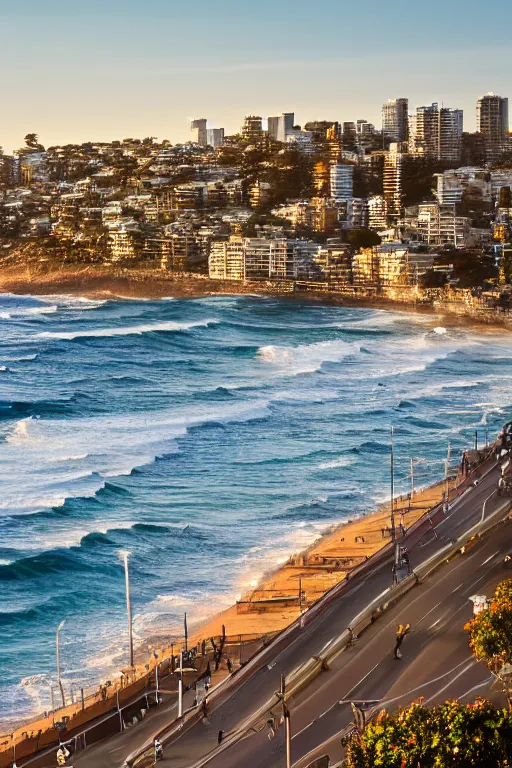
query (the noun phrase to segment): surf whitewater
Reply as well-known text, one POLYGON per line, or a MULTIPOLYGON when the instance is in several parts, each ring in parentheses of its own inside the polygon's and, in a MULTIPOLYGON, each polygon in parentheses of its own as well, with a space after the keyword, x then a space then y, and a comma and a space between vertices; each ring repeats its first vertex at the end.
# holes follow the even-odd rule
POLYGON ((408 464, 413 457, 418 484, 426 484, 441 475, 448 439, 454 456, 473 441, 475 429, 491 435, 512 415, 512 359, 508 337, 467 328, 444 328, 438 318, 368 309, 313 305, 253 296, 157 301, 97 301, 68 296, 31 297, 3 294, 0 298, 0 621, 3 651, 0 662, 0 720, 4 726, 49 707, 55 667, 54 644, 56 626, 66 619, 61 638, 61 663, 66 690, 93 684, 127 664, 123 569, 117 551, 129 550, 137 643, 157 633, 168 639, 180 631, 183 612, 187 611, 190 626, 230 604, 265 572, 308 543, 335 522, 364 513, 387 496, 389 428, 395 426, 397 492, 408 490, 408 464))

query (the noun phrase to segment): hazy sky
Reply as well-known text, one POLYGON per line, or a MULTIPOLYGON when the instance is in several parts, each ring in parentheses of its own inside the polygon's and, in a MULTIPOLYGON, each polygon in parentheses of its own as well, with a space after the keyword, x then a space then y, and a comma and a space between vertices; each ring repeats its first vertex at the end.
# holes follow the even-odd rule
POLYGON ((437 101, 465 110, 465 129, 474 130, 476 97, 490 90, 512 98, 511 44, 512 4, 509 0, 430 0, 421 4, 415 0, 256 0, 188 0, 0 0, 0 143, 6 152, 21 145, 24 134, 35 131, 45 145, 151 135, 176 141, 189 139, 188 122, 193 117, 207 117, 214 128, 224 126, 229 133, 238 130, 245 114, 271 115, 294 110, 298 124, 319 118, 343 120, 368 119, 380 126, 380 107, 387 98, 407 96, 412 107, 437 101))

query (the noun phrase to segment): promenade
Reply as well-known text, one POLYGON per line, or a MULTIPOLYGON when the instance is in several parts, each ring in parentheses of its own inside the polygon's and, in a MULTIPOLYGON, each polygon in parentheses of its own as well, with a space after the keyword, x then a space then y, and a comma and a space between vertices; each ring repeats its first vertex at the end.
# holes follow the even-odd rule
MULTIPOLYGON (((251 662, 237 683, 219 691, 212 701, 208 722, 192 721, 192 727, 185 726, 179 738, 168 741, 165 734, 173 732, 171 717, 167 729, 155 730, 148 719, 142 726, 150 741, 158 732, 165 743, 165 764, 181 768, 190 768, 205 759, 216 756, 218 730, 223 729, 227 735, 247 724, 262 705, 270 699, 278 688, 281 674, 289 675, 307 660, 319 653, 343 633, 356 614, 391 585, 392 554, 388 550, 370 562, 371 567, 362 570, 356 578, 342 584, 316 606, 308 615, 302 628, 299 621, 251 662)), ((451 541, 473 527, 480 520, 483 504, 495 490, 500 468, 488 464, 486 476, 454 504, 449 514, 437 513, 432 519, 436 531, 426 517, 404 537, 403 542, 409 547, 413 568, 426 561, 451 541)), ((114 760, 107 740, 75 758, 75 766, 97 766, 101 768, 116 768, 123 752, 127 757, 133 752, 135 733, 126 733, 123 751, 118 750, 114 760)), ((504 501, 494 494, 487 505, 486 514, 490 515, 504 506, 504 501)), ((243 758, 233 747, 239 765, 243 758)), ((389 650, 389 642, 385 642, 384 654, 389 650)))

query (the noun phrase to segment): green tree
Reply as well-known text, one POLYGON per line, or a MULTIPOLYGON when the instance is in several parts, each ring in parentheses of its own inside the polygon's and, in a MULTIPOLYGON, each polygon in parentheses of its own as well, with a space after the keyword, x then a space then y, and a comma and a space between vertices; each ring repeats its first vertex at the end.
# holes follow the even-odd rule
POLYGON ((381 244, 381 238, 375 231, 367 229, 350 230, 347 235, 347 240, 354 249, 366 248, 376 246, 381 244))
POLYGON ((484 661, 493 674, 501 681, 510 707, 512 707, 511 667, 512 663, 512 580, 505 580, 498 585, 489 608, 481 612, 464 626, 470 637, 470 647, 477 659, 484 661))
POLYGON ((461 288, 471 288, 480 287, 487 281, 496 279, 498 275, 498 271, 492 254, 488 254, 479 249, 459 249, 452 247, 444 249, 435 262, 438 266, 451 266, 451 277, 457 281, 457 286, 461 288))
POLYGON ((422 288, 442 288, 446 285, 447 281, 447 276, 446 272, 438 270, 428 269, 420 278, 420 284, 422 288))
POLYGON ((435 174, 440 173, 447 169, 447 165, 431 158, 419 156, 405 155, 402 173, 402 183, 403 203, 405 207, 416 205, 424 201, 434 199, 433 190, 436 185, 435 174))
POLYGON ((395 715, 390 715, 385 712, 368 725, 360 738, 355 738, 348 743, 346 764, 347 768, 449 768, 464 768, 469 765, 478 768, 501 768, 509 765, 512 758, 512 711, 494 708, 490 702, 479 699, 473 704, 464 704, 454 701, 429 709, 418 703, 402 709, 395 715))
POLYGON ((38 135, 35 133, 28 133, 24 138, 25 143, 28 148, 37 150, 44 151, 44 147, 38 142, 38 135))

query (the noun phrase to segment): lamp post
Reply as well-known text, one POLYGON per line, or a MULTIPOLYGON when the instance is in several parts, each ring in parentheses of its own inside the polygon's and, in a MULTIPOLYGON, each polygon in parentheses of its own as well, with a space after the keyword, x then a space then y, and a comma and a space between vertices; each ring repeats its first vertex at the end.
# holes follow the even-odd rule
POLYGON ((392 425, 391 430, 390 459, 390 474, 391 496, 391 535, 392 541, 395 541, 396 535, 395 527, 394 506, 394 428, 392 425))
POLYGON ((158 655, 155 650, 153 654, 156 661, 155 668, 155 676, 156 698, 156 703, 159 704, 159 685, 158 668, 159 666, 158 655))
POLYGON ((124 564, 125 578, 126 601, 128 622, 129 642, 129 653, 130 667, 134 667, 133 639, 132 618, 132 613, 130 595, 130 586, 129 577, 128 558, 131 552, 123 551, 120 554, 124 564))
POLYGON ((178 718, 181 718, 183 713, 183 652, 184 651, 180 650, 179 663, 179 669, 178 692, 178 718))
POLYGON ((62 706, 65 707, 65 698, 63 686, 61 678, 60 663, 60 646, 59 639, 60 633, 65 623, 64 619, 59 625, 56 632, 56 654, 57 674, 58 684, 60 689, 62 702, 62 706))

